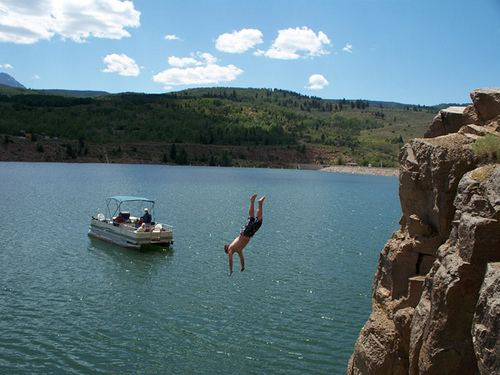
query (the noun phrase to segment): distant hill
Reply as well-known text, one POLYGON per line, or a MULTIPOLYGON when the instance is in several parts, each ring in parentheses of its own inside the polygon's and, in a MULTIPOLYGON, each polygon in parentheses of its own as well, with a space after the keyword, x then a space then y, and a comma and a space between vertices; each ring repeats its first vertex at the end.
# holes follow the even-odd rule
POLYGON ((17 88, 25 88, 25 86, 20 83, 11 76, 9 74, 5 73, 1 72, 3 73, 0 73, 0 85, 2 85, 17 88))
POLYGON ((89 98, 107 95, 111 95, 109 93, 104 91, 82 90, 74 90, 54 89, 42 89, 38 90, 35 90, 43 94, 54 95, 85 98, 89 98))
POLYGON ((0 94, 12 96, 13 95, 45 95, 58 96, 80 98, 94 98, 102 96, 111 95, 107 92, 103 91, 81 90, 75 90, 53 89, 27 89, 23 87, 16 87, 0 84, 0 94))
POLYGON ((0 84, 0 94, 3 95, 10 95, 8 96, 17 95, 22 95, 30 92, 30 90, 23 88, 13 87, 5 85, 0 84))
POLYGON ((267 97, 276 96, 277 98, 284 96, 298 100, 311 100, 320 101, 324 103, 341 104, 346 104, 351 105, 351 103, 358 104, 358 108, 361 102, 365 108, 370 107, 402 109, 412 108, 416 107, 420 108, 429 108, 429 106, 422 106, 411 104, 388 101, 369 100, 361 99, 348 99, 344 98, 340 99, 325 99, 313 96, 304 95, 291 91, 279 89, 255 88, 246 88, 216 87, 214 88, 196 88, 183 90, 167 94, 175 97, 196 98, 204 97, 205 98, 213 98, 215 97, 231 99, 231 95, 236 94, 240 100, 250 100, 257 98, 263 94, 267 97))
MULTIPOLYGON (((164 94, 121 93, 113 94, 91 91, 17 89, 3 86, 0 90, 0 133, 5 137, 34 133, 38 139, 60 139, 68 146, 65 153, 71 157, 85 156, 85 145, 98 149, 103 145, 115 151, 107 157, 120 157, 125 150, 132 152, 127 158, 144 160, 148 152, 136 153, 143 144, 161 144, 164 150, 161 160, 174 160, 179 163, 210 164, 212 157, 225 161, 215 162, 223 165, 250 163, 269 147, 280 148, 283 152, 269 158, 268 165, 286 165, 292 161, 287 154, 293 152, 303 160, 317 164, 353 161, 365 165, 396 165, 400 147, 405 140, 423 135, 437 108, 375 101, 342 99, 328 100, 279 89, 232 88, 200 88, 164 94), (74 155, 75 147, 81 155, 74 155), (171 144, 178 144, 177 148, 171 148, 171 144)), ((4 137, 4 144, 9 144, 9 139, 4 137)), ((159 160, 151 155, 152 160, 159 160)))

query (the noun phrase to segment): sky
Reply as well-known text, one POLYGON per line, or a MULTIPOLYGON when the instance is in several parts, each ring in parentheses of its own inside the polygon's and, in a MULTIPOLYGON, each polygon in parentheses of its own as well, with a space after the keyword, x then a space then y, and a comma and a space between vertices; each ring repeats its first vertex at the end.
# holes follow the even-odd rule
POLYGON ((468 93, 477 87, 500 87, 500 0, 342 0, 232 0, 0 0, 0 71, 10 74, 27 87, 38 89, 68 89, 162 93, 197 87, 247 87, 284 89, 325 98, 368 99, 427 105, 442 103, 465 103, 470 101, 468 93))

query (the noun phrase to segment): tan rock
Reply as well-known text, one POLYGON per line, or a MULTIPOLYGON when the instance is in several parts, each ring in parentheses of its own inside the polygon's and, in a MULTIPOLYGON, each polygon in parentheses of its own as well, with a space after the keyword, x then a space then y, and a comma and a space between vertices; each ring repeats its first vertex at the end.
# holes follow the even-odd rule
POLYGON ((500 166, 488 165, 479 168, 465 175, 460 182, 459 191, 455 200, 455 205, 458 209, 455 215, 456 229, 453 235, 459 254, 464 261, 474 264, 483 264, 500 258, 500 166))
MULTIPOLYGON (((408 278, 415 276, 417 271, 418 253, 413 251, 415 244, 412 239, 407 238, 404 240, 389 240, 380 255, 378 268, 374 283, 374 289, 383 288, 389 291, 391 300, 396 300, 406 296, 408 291, 408 278)), ((383 300, 378 301, 383 304, 383 300)), ((377 294, 373 297, 377 298, 377 294)))
POLYGON ((481 124, 481 119, 480 121, 479 115, 473 105, 470 105, 465 108, 463 112, 464 120, 464 124, 481 124))
POLYGON ((415 214, 413 214, 408 217, 407 225, 409 234, 413 237, 422 236, 427 237, 431 235, 433 231, 430 225, 426 223, 415 214))
POLYGON ((423 291, 425 276, 421 275, 417 275, 412 277, 408 279, 409 284, 408 297, 407 301, 409 305, 409 306, 416 307, 420 299, 423 291))
MULTIPOLYGON (((431 293, 433 279, 429 277, 424 280, 424 286, 420 301, 414 310, 413 317, 410 328, 410 334, 409 341, 410 339, 408 359, 409 361, 408 374, 418 374, 419 357, 424 335, 428 329, 430 316, 431 306, 429 293, 431 293)), ((429 274, 434 274, 436 269, 441 265, 436 260, 429 274)))
POLYGON ((487 375, 500 374, 500 263, 489 263, 480 292, 474 316, 472 334, 474 349, 478 364, 479 371, 483 375, 487 375))
POLYGON ((397 336, 395 329, 394 321, 387 316, 382 310, 375 310, 371 315, 368 321, 365 325, 356 343, 356 346, 358 355, 351 357, 348 367, 347 374, 352 375, 360 375, 364 374, 377 375, 385 375, 389 374, 396 375, 402 375, 406 374, 407 362, 403 353, 399 353, 399 342, 396 340, 397 336))
POLYGON ((467 125, 466 125, 461 128, 460 127, 459 133, 464 134, 472 134, 478 136, 484 136, 488 134, 493 134, 496 132, 493 128, 471 124, 467 125))
POLYGON ((471 141, 466 137, 460 134, 455 133, 440 137, 428 139, 414 139, 404 146, 401 157, 399 194, 404 218, 415 215, 432 228, 432 232, 436 233, 443 243, 448 237, 451 227, 451 223, 454 213, 453 201, 455 197, 458 183, 463 174, 473 168, 475 164, 473 153, 468 146, 471 141))
POLYGON ((434 138, 416 139, 405 145, 400 156, 400 197, 403 214, 400 221, 400 228, 386 244, 381 253, 373 285, 372 314, 360 333, 348 369, 348 374, 474 374, 499 374, 499 325, 498 276, 486 276, 493 281, 483 281, 486 265, 490 262, 500 262, 500 163, 475 168, 477 161, 471 151, 471 142, 499 129, 500 115, 485 121, 477 120, 477 107, 468 107, 462 110, 464 125, 459 133, 452 133, 434 138))
MULTIPOLYGON (((404 353, 404 357, 407 358, 408 356, 410 340, 410 336, 411 324, 414 313, 414 308, 412 307, 400 308, 395 314, 393 318, 394 322, 395 329, 399 338, 400 352, 404 353)), ((407 363, 405 363, 405 364, 407 368, 407 363)), ((412 289, 410 286, 410 290, 412 289)))
POLYGON ((427 138, 431 138, 457 132, 462 126, 466 124, 470 121, 473 116, 473 113, 467 112, 467 116, 464 116, 464 112, 466 109, 466 107, 461 107, 453 106, 442 110, 440 110, 437 116, 435 116, 429 128, 423 137, 427 138))
POLYGON ((436 257, 431 255, 420 254, 419 257, 417 264, 417 274, 421 276, 423 275, 427 275, 431 269, 433 264, 436 259, 436 257))
MULTIPOLYGON (((413 250, 421 255, 425 254, 433 257, 434 258, 436 257, 438 248, 442 244, 442 240, 438 235, 434 235, 427 237, 423 237, 419 236, 415 238, 413 250)), ((418 265, 417 267, 417 273, 418 271, 418 265)))
POLYGON ((474 106, 479 116, 482 121, 487 121, 499 115, 500 115, 500 88, 484 88, 480 89, 473 90, 470 94, 474 106))
POLYGON ((452 253, 440 262, 438 267, 432 269, 433 273, 428 276, 432 281, 426 286, 428 290, 423 295, 416 310, 420 313, 416 313, 411 325, 410 356, 410 374, 476 374, 476 363, 472 348, 472 341, 470 335, 471 323, 478 291, 481 283, 481 272, 465 262, 457 255, 452 253), (420 309, 421 304, 424 308, 420 309))
POLYGON ((460 182, 455 203, 457 209, 455 217, 456 223, 447 242, 439 248, 438 257, 428 275, 424 284, 424 289, 412 321, 409 356, 410 374, 456 374, 460 373, 473 374, 477 372, 477 363, 474 353, 471 332, 472 322, 481 284, 483 280, 485 266, 489 261, 500 260, 500 228, 496 219, 500 213, 500 165, 481 167, 466 174, 460 182))
POLYGON ((500 133, 500 115, 498 116, 497 116, 491 120, 489 120, 486 124, 487 127, 491 128, 491 130, 498 133, 499 131, 500 133))

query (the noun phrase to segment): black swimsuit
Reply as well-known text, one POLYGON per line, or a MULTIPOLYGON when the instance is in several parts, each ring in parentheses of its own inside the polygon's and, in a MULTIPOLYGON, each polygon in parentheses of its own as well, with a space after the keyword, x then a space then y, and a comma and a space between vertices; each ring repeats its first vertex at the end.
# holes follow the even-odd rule
POLYGON ((247 222, 246 224, 240 233, 240 234, 245 236, 248 237, 252 237, 258 230, 262 224, 262 220, 257 219, 254 217, 249 217, 247 222))

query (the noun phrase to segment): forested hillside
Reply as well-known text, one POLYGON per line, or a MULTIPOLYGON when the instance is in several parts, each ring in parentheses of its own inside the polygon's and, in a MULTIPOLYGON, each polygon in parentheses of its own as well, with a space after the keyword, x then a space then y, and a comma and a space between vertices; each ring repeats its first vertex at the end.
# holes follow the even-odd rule
MULTIPOLYGON (((4 137, 4 145, 9 144, 9 137, 28 135, 34 143, 50 139, 67 141, 63 146, 72 150, 66 153, 70 158, 84 156, 86 149, 104 146, 123 153, 129 143, 165 145, 163 161, 176 162, 168 158, 172 145, 176 144, 188 154, 186 160, 200 165, 206 162, 189 154, 195 144, 207 149, 223 150, 225 145, 231 161, 239 158, 235 153, 235 147, 244 148, 246 164, 250 164, 252 152, 266 147, 296 149, 304 155, 307 148, 314 149, 315 160, 304 160, 314 163, 321 162, 321 152, 327 152, 329 156, 322 159, 323 163, 341 163, 352 161, 362 164, 395 165, 400 144, 409 137, 421 136, 437 108, 361 100, 325 100, 282 90, 223 88, 202 88, 167 94, 149 94, 127 93, 89 97, 65 96, 34 91, 0 90, 0 132, 4 137)), ((208 155, 201 159, 210 160, 208 155)), ((279 164, 287 164, 285 159, 279 164)))

